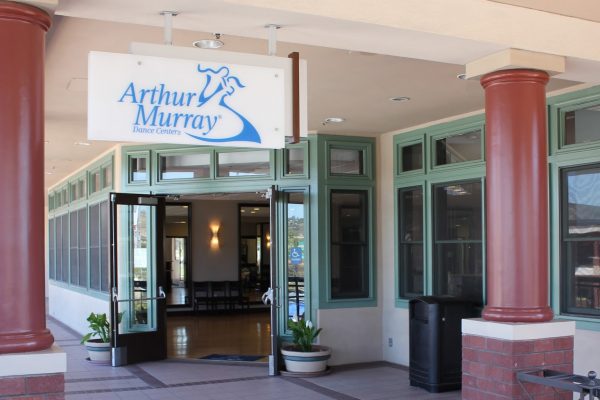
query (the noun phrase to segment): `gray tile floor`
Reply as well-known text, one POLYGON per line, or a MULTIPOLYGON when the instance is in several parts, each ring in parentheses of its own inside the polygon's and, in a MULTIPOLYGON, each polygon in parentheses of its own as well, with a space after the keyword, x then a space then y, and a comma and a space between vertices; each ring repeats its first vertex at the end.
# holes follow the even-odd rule
POLYGON ((391 364, 377 363, 332 368, 331 374, 317 378, 304 379, 285 377, 268 377, 266 366, 226 365, 196 361, 174 360, 147 363, 117 368, 93 365, 86 361, 87 353, 74 334, 50 319, 48 325, 55 337, 57 344, 67 352, 67 372, 65 376, 66 400, 158 400, 167 399, 186 400, 190 399, 223 400, 273 400, 277 399, 296 400, 381 400, 404 399, 424 400, 435 399, 460 400, 460 391, 440 394, 432 394, 409 385, 407 371, 391 364))

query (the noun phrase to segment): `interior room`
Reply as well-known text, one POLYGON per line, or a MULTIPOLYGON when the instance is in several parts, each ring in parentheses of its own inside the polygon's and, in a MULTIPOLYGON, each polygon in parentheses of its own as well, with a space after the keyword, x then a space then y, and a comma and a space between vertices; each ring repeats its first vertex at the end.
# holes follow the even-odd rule
POLYGON ((168 353, 169 357, 234 361, 263 361, 270 352, 270 307, 260 300, 270 285, 270 218, 269 205, 263 192, 253 193, 219 193, 196 195, 168 195, 166 204, 164 254, 166 280, 168 353))

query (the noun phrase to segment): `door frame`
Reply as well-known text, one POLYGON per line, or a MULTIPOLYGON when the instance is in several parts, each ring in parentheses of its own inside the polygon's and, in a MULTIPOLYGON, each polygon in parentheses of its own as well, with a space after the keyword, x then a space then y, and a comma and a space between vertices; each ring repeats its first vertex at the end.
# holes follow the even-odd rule
MULTIPOLYGON (((140 362, 161 360, 166 358, 166 297, 161 289, 165 287, 165 270, 163 249, 164 239, 165 201, 164 196, 160 196, 145 194, 121 193, 110 192, 109 196, 110 214, 110 245, 111 249, 110 264, 110 285, 111 291, 110 300, 111 344, 112 366, 118 366, 140 362), (123 301, 118 299, 118 268, 119 264, 118 243, 119 234, 117 220, 117 208, 119 206, 148 206, 155 207, 154 217, 149 238, 154 248, 154 263, 153 261, 156 292, 156 296, 147 299, 152 301, 156 300, 156 330, 153 331, 119 334, 119 302, 123 301)), ((132 224, 128 220, 128 229, 132 224)))

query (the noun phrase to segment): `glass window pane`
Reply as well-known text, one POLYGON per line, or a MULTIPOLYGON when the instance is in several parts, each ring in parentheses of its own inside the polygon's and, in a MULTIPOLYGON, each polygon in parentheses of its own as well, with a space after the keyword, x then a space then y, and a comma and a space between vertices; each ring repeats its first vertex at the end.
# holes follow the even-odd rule
POLYGON ((78 211, 78 253, 79 275, 79 286, 87 287, 88 268, 87 251, 87 216, 86 209, 84 208, 78 211))
POLYGON ((434 262, 434 293, 437 295, 448 295, 461 297, 482 305, 483 298, 482 263, 482 243, 475 243, 463 242, 461 243, 436 243, 435 247, 434 262))
POLYGON ((435 231, 434 236, 433 277, 434 295, 451 295, 466 298, 480 304, 482 303, 482 270, 483 266, 482 243, 482 207, 481 182, 458 182, 434 185, 434 207, 433 214, 435 231))
POLYGON ((363 156, 363 151, 354 149, 342 149, 330 148, 330 174, 364 175, 363 156))
POLYGON ((435 141, 436 159, 435 165, 443 165, 475 160, 479 160, 482 158, 481 149, 481 130, 475 130, 469 132, 440 139, 435 141))
POLYGON ((112 165, 105 167, 102 168, 103 184, 102 188, 108 188, 112 187, 112 165))
POLYGON ((270 152, 265 150, 258 151, 237 152, 219 153, 218 156, 218 177, 256 176, 265 176, 270 174, 270 152))
POLYGON ((109 253, 109 229, 108 224, 109 224, 108 201, 105 201, 100 204, 100 290, 108 293, 109 277, 108 261, 109 253))
POLYGON ((96 204, 89 207, 89 223, 90 233, 89 240, 90 262, 90 288, 100 291, 100 232, 99 221, 100 209, 99 204, 96 204))
POLYGON ((286 193, 285 196, 287 200, 287 264, 287 273, 288 281, 286 297, 288 302, 288 318, 294 318, 295 317, 304 318, 305 312, 305 288, 304 284, 305 272, 305 228, 304 195, 303 191, 295 193, 286 193))
POLYGON ((90 174, 90 193, 94 193, 100 190, 100 171, 96 171, 90 174))
POLYGON ((70 226, 70 243, 69 247, 70 263, 70 283, 78 286, 79 280, 78 250, 78 215, 76 211, 69 214, 70 226))
POLYGON ((197 154, 167 155, 159 157, 160 180, 181 179, 208 178, 210 175, 210 153, 199 153, 197 154))
POLYGON ((62 271, 60 280, 64 282, 68 282, 69 272, 69 225, 68 214, 64 214, 61 218, 62 232, 62 271))
POLYGON ((333 299, 356 298, 364 298, 369 296, 370 280, 370 270, 368 240, 368 192, 363 190, 332 190, 330 199, 331 221, 331 295, 333 299))
POLYGON ((481 194, 481 182, 460 182, 450 184, 436 185, 434 189, 435 213, 436 213, 435 224, 435 236, 436 240, 481 240, 482 236, 482 230, 481 217, 482 213, 481 194))
POLYGON ((399 268, 400 274, 399 279, 400 297, 412 297, 423 294, 423 191, 421 187, 400 189, 398 195, 400 220, 399 221, 399 268))
POLYGON ((70 195, 71 201, 79 200, 78 199, 77 185, 76 183, 72 183, 71 185, 70 183, 70 195))
POLYGON ((48 245, 49 251, 48 255, 49 261, 48 259, 49 277, 51 279, 55 279, 56 276, 55 271, 55 229, 54 231, 55 219, 51 217, 48 222, 48 245))
POLYGON ((130 182, 134 182, 147 181, 148 179, 148 165, 146 157, 131 157, 130 160, 129 170, 130 178, 130 182))
POLYGON ((600 130, 598 127, 600 123, 600 106, 593 106, 585 109, 567 112, 564 115, 564 129, 565 127, 564 141, 565 145, 590 142, 600 140, 600 130))
POLYGON ((564 170, 562 176, 562 186, 563 194, 561 207, 564 222, 563 226, 562 261, 561 269, 563 273, 563 311, 570 313, 585 315, 600 315, 600 166, 581 169, 564 170))
POLYGON ((60 216, 55 218, 55 238, 56 242, 55 247, 56 251, 55 256, 56 263, 55 268, 55 279, 60 282, 62 275, 62 228, 61 223, 62 221, 60 216))
POLYGON ((80 179, 77 184, 78 185, 77 188, 78 198, 84 198, 86 193, 85 192, 85 179, 80 179))
POLYGON ((600 167, 595 168, 581 169, 568 171, 564 173, 563 185, 567 191, 568 209, 564 210, 567 218, 567 235, 574 237, 600 237, 600 167))
POLYGON ((300 175, 304 173, 304 149, 300 148, 293 148, 289 149, 284 149, 286 155, 285 158, 286 163, 285 168, 285 175, 300 175))
POLYGON ((422 143, 401 147, 401 154, 402 166, 401 171, 406 172, 406 171, 419 170, 423 168, 423 158, 422 143))

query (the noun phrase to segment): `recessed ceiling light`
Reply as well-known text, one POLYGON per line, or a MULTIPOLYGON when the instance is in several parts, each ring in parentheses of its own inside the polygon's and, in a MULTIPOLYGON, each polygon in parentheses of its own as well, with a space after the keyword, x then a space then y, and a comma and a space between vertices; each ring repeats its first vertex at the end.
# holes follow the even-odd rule
POLYGON ((467 79, 467 75, 464 73, 460 73, 462 74, 458 74, 456 77, 458 78, 456 79, 465 80, 467 79))
POLYGON ((410 97, 404 96, 399 96, 395 97, 391 97, 389 100, 391 101, 398 102, 403 102, 410 101, 411 99, 410 97))
POLYGON ((76 141, 78 142, 74 142, 74 145, 83 146, 91 146, 91 143, 87 142, 82 142, 76 141))
POLYGON ((253 208, 254 211, 258 211, 261 209, 259 208, 253 208))
POLYGON ((345 121, 345 119, 341 117, 329 117, 324 120, 323 124, 336 123, 341 123, 345 121))
POLYGON ((214 33, 214 39, 204 39, 192 42, 193 46, 204 49, 216 49, 220 48, 224 46, 224 42, 220 40, 222 34, 218 33, 214 33))

